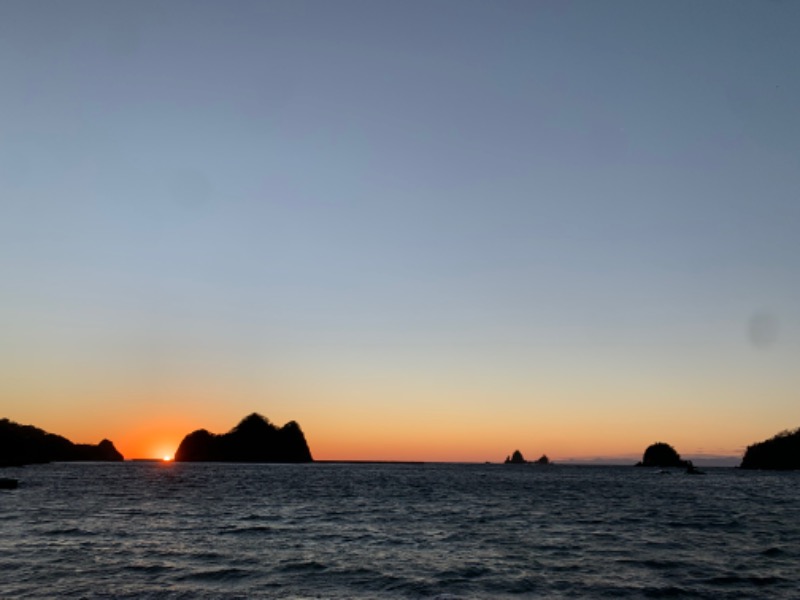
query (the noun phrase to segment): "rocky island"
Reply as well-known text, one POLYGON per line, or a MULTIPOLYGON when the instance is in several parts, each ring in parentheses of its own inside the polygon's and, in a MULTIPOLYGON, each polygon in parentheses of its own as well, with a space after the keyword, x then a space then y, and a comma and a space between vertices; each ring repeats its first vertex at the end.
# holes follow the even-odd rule
POLYGON ((535 461, 531 462, 527 461, 519 450, 515 450, 511 456, 507 456, 503 464, 527 464, 544 465, 548 465, 552 464, 547 455, 543 454, 540 458, 535 461))
POLYGON ((740 468, 745 469, 788 470, 800 469, 800 428, 793 431, 784 431, 767 440, 748 446, 743 457, 740 468))
POLYGON ((679 454, 673 447, 666 443, 662 442, 658 442, 651 445, 645 450, 642 461, 638 462, 635 466, 651 467, 670 468, 674 467, 683 468, 688 468, 690 464, 689 461, 682 460, 679 454))
POLYGON ((0 466, 18 466, 41 463, 67 461, 122 461, 123 457, 116 449, 111 441, 104 439, 98 445, 86 444, 76 444, 65 438, 30 425, 22 425, 5 418, 0 420, 0 466))
POLYGON ((524 459, 523 455, 519 450, 515 450, 511 456, 507 456, 503 464, 527 464, 528 461, 524 459))
POLYGON ((229 432, 224 434, 214 434, 202 429, 190 433, 183 439, 175 455, 174 461, 182 462, 257 462, 300 463, 313 461, 307 442, 299 425, 292 421, 279 428, 257 413, 253 413, 245 418, 229 432))

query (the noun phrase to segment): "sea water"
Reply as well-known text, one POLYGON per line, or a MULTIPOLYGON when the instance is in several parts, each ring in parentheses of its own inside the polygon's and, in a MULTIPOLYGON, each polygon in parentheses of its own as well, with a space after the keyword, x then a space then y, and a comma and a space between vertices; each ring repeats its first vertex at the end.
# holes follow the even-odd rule
POLYGON ((20 479, 19 489, 0 492, 0 597, 114 597, 425 598, 603 597, 794 598, 800 596, 800 473, 766 473, 717 468, 700 475, 623 467, 531 466, 440 464, 330 464, 280 465, 127 463, 53 464, 6 470, 1 475, 20 479))

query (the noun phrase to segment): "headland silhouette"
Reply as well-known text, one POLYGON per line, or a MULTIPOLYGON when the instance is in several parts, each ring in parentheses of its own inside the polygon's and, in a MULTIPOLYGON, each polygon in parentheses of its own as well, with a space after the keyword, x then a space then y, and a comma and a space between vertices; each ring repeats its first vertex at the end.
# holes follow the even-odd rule
POLYGON ((117 450, 111 441, 104 439, 98 444, 77 444, 60 435, 47 432, 31 425, 22 425, 3 417, 0 421, 0 466, 17 466, 64 461, 121 461, 125 459, 117 450))
POLYGON ((793 470, 800 469, 800 428, 793 431, 782 431, 771 438, 748 446, 743 457, 740 468, 745 469, 784 470, 793 470))

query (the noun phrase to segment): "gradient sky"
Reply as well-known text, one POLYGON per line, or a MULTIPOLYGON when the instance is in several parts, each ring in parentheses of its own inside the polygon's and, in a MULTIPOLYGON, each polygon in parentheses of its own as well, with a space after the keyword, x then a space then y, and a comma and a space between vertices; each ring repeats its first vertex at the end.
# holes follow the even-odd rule
POLYGON ((337 1, 137 2, 3 0, 0 14, 0 415, 92 444, 110 437, 127 458, 172 454, 183 435, 200 426, 221 433, 255 410, 279 424, 297 419, 318 459, 501 460, 517 447, 530 459, 545 452, 553 458, 639 455, 649 442, 667 441, 683 454, 741 454, 743 447, 800 423, 800 2, 715 1, 337 1))

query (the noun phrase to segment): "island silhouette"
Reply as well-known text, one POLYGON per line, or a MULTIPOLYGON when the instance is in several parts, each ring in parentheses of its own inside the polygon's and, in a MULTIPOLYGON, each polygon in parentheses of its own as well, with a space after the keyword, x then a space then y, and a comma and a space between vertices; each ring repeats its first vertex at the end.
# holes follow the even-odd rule
POLYGON ((531 462, 526 460, 522 454, 519 450, 515 450, 511 456, 507 456, 503 464, 527 464, 544 465, 548 465, 552 464, 549 458, 544 454, 538 459, 531 462))
POLYGON ((299 425, 294 421, 290 421, 280 428, 276 427, 265 417, 257 413, 252 413, 241 421, 236 427, 224 434, 214 434, 204 429, 197 430, 185 436, 175 454, 174 460, 178 462, 250 462, 301 463, 313 461, 306 439, 299 425))
POLYGON ((121 461, 125 459, 117 450, 111 441, 104 439, 97 445, 87 444, 77 444, 60 435, 47 432, 31 425, 22 425, 4 418, 0 420, 0 466, 17 466, 64 461, 121 461))
POLYGON ((634 466, 669 468, 673 467, 686 468, 690 467, 690 462, 682 459, 677 451, 669 444, 662 442, 657 442, 647 447, 643 455, 643 460, 639 462, 634 466))
POLYGON ((527 460, 525 460, 522 454, 519 450, 515 450, 511 456, 507 456, 503 464, 527 464, 527 460))
POLYGON ((740 468, 745 469, 786 470, 793 470, 800 469, 800 428, 793 431, 782 431, 771 438, 748 446, 743 457, 740 468))

